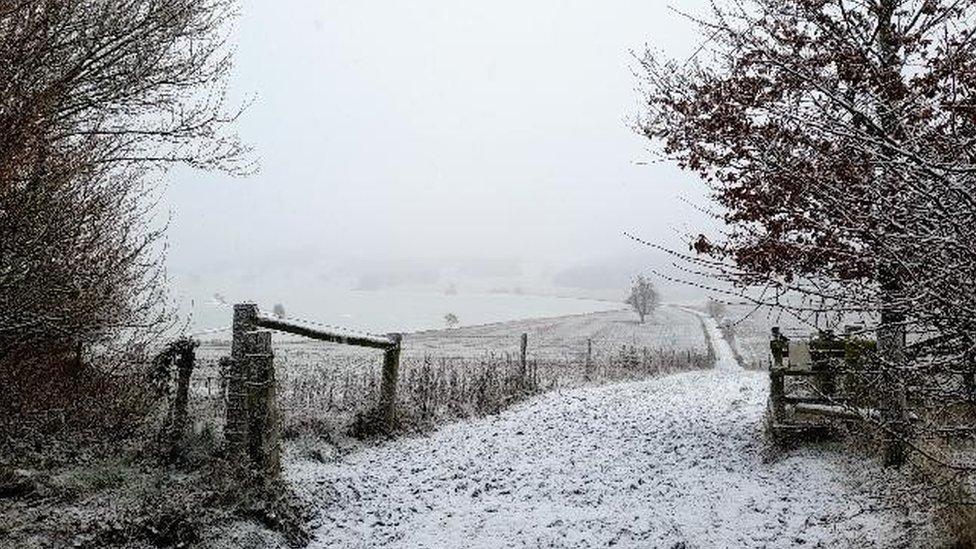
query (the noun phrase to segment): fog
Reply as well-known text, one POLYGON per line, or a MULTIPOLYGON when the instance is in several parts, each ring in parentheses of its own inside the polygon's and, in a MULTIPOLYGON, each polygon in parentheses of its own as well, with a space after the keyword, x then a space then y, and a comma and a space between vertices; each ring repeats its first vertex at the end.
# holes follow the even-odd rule
MULTIPOLYGON (((631 275, 667 264, 667 258, 622 236, 625 230, 666 246, 683 248, 683 234, 697 231, 707 220, 693 205, 706 203, 702 185, 672 166, 651 162, 650 143, 631 130, 631 120, 640 110, 632 51, 642 51, 646 43, 682 59, 699 47, 689 21, 659 1, 551 2, 379 2, 331 1, 245 2, 231 38, 237 44, 235 68, 229 91, 232 102, 253 101, 238 125, 242 138, 254 147, 261 171, 248 179, 182 170, 172 173, 165 203, 171 212, 168 265, 183 300, 219 292, 230 279, 287 288, 286 279, 298 284, 291 301, 311 283, 366 290, 399 286, 610 296, 622 293, 631 275)), ((704 1, 675 1, 680 10, 701 13, 704 1)))

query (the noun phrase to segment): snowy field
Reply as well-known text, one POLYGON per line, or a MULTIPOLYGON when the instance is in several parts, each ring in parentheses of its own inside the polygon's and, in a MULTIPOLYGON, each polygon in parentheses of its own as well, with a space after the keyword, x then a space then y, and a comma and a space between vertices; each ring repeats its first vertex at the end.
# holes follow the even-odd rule
POLYGON ((229 338, 229 331, 220 329, 229 327, 232 316, 232 303, 256 302, 262 311, 271 312, 276 303, 281 303, 290 317, 336 325, 352 329, 382 333, 395 331, 408 332, 437 329, 445 326, 445 314, 452 313, 457 317, 461 327, 523 319, 562 316, 619 309, 625 306, 620 302, 540 295, 464 292, 453 294, 439 292, 380 289, 368 291, 340 289, 324 287, 314 281, 286 281, 263 278, 242 287, 223 288, 218 302, 213 293, 197 289, 194 294, 183 295, 191 322, 191 331, 217 333, 219 337, 229 338))
POLYGON ((633 383, 573 389, 541 396, 494 416, 446 426, 431 435, 398 440, 339 457, 332 463, 293 461, 287 467, 289 479, 320 505, 321 515, 313 547, 888 547, 925 546, 927 516, 897 512, 876 499, 882 486, 894 480, 876 464, 829 448, 804 448, 769 461, 763 445, 762 418, 768 391, 765 374, 741 370, 710 319, 708 325, 718 359, 714 370, 685 373, 633 383))
POLYGON ((643 325, 639 323, 636 313, 625 309, 580 315, 517 321, 462 328, 455 330, 440 330, 408 334, 404 340, 405 352, 412 354, 444 354, 452 356, 478 356, 486 352, 505 353, 517 348, 519 334, 527 333, 530 356, 538 358, 572 358, 585 351, 588 339, 596 349, 614 349, 624 346, 641 348, 706 351, 706 344, 699 321, 696 316, 676 307, 663 306, 647 317, 643 325))
MULTIPOLYGON (((546 359, 575 358, 586 349, 588 339, 596 350, 617 349, 623 346, 656 349, 708 351, 697 315, 677 307, 663 306, 648 317, 642 326, 632 311, 624 309, 583 314, 501 322, 450 329, 421 331, 403 334, 403 355, 418 357, 429 355, 437 357, 472 358, 518 352, 521 333, 528 335, 528 353, 531 358, 546 359)), ((374 360, 381 355, 376 351, 323 343, 281 334, 274 334, 276 362, 300 364, 337 357, 355 363, 374 360)), ((198 354, 203 360, 214 359, 229 353, 229 341, 221 339, 203 342, 198 354)))

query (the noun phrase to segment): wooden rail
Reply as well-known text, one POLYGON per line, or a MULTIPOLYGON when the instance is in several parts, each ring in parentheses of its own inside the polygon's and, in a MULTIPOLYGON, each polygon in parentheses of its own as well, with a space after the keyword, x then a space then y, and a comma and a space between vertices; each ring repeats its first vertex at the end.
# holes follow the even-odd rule
MULTIPOLYGON (((384 352, 380 401, 376 414, 387 431, 395 430, 397 424, 396 409, 396 398, 402 335, 395 333, 384 336, 368 335, 356 335, 313 328, 305 325, 263 315, 258 312, 256 305, 246 305, 240 306, 247 316, 253 318, 253 326, 288 333, 320 341, 382 350, 384 352)), ((237 310, 235 305, 235 315, 237 310)))
POLYGON ((320 341, 377 349, 386 351, 398 346, 399 342, 391 336, 350 335, 313 328, 281 319, 273 318, 258 314, 255 318, 255 326, 305 337, 320 341))

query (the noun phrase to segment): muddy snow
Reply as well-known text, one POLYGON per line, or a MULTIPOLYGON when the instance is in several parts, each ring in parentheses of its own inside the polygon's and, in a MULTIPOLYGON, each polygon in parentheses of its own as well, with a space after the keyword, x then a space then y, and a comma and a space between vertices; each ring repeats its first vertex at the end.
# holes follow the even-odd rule
POLYGON ((498 416, 446 426, 429 436, 404 439, 366 448, 327 464, 305 461, 291 463, 288 474, 321 508, 314 547, 803 547, 885 547, 918 545, 928 517, 893 508, 880 491, 897 473, 881 472, 877 463, 831 447, 806 447, 771 458, 762 438, 762 418, 767 396, 767 377, 761 372, 741 371, 712 319, 704 319, 717 356, 717 368, 632 383, 551 393, 513 407, 498 416))

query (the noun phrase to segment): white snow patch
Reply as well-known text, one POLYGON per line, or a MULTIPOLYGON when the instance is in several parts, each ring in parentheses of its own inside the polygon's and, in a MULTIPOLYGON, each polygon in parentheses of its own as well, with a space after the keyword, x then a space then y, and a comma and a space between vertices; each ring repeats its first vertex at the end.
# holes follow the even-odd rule
POLYGON ((884 481, 876 463, 862 463, 844 452, 807 448, 770 463, 764 461, 761 428, 768 383, 763 373, 736 370, 714 336, 720 369, 686 373, 641 382, 552 393, 521 404, 497 416, 445 427, 430 436, 405 439, 365 449, 333 464, 302 462, 290 464, 288 476, 297 485, 304 485, 321 504, 321 521, 313 547, 609 547, 676 547, 772 547, 801 546, 882 547, 917 545, 911 523, 925 521, 884 506, 873 496, 884 481))

